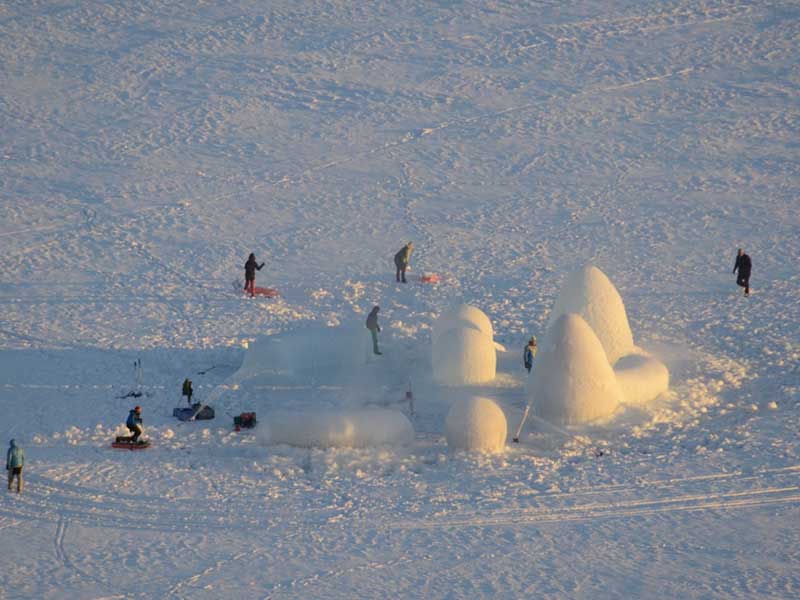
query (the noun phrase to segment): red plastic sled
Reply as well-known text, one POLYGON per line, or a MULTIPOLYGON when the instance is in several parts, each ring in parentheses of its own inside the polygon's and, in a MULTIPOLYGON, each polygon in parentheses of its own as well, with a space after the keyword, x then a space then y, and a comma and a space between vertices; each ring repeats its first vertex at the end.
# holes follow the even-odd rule
POLYGON ((438 283, 440 280, 440 275, 433 273, 426 273, 420 276, 420 283, 438 283))
MULTIPOLYGON (((254 295, 256 296, 273 298, 279 296, 279 291, 273 288, 259 287, 254 287, 254 295)), ((244 292, 245 295, 249 296, 249 292, 245 291, 244 292)))

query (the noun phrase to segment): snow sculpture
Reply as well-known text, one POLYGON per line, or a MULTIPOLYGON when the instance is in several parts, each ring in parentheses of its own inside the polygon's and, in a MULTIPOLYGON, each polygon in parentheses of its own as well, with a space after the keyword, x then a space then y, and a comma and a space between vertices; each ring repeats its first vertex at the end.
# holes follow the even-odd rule
POLYGON ((354 321, 339 327, 329 327, 317 326, 260 338, 249 346, 240 369, 235 375, 235 379, 240 382, 255 377, 279 373, 288 374, 315 372, 320 373, 347 370, 355 371, 366 362, 371 352, 369 332, 362 322, 354 321))
POLYGON ((579 315, 571 313, 560 316, 549 329, 534 364, 533 380, 528 393, 534 413, 549 421, 570 424, 590 422, 610 416, 623 400, 623 396, 600 340, 584 319, 579 315))
POLYGON ((504 412, 493 400, 483 397, 476 396, 456 401, 450 409, 446 418, 445 427, 446 438, 448 446, 455 449, 474 450, 492 453, 502 452, 505 448, 507 435, 507 422, 504 412))
POLYGON ((669 372, 665 365, 653 357, 642 355, 629 355, 620 358, 614 366, 614 370, 618 384, 626 402, 630 404, 641 404, 651 401, 669 388, 669 372))
POLYGON ((477 329, 467 328, 457 328, 445 331, 436 339, 432 351, 432 363, 434 379, 439 383, 445 385, 468 385, 486 382, 494 379, 496 374, 496 352, 492 339, 477 329))
POLYGON ((409 420, 403 413, 394 410, 372 408, 357 410, 329 410, 271 414, 265 420, 267 425, 258 436, 263 445, 282 444, 303 447, 366 447, 386 445, 406 445, 412 443, 414 436, 414 430, 409 420))
POLYGON ((548 329, 564 314, 575 313, 581 316, 592 329, 601 343, 606 353, 608 362, 612 365, 622 356, 629 354, 634 347, 633 340, 624 305, 619 293, 604 273, 594 266, 587 266, 571 274, 567 279, 559 294, 548 323, 548 329))
POLYGON ((484 333, 491 339, 493 339, 493 328, 490 320, 484 312, 477 308, 466 304, 462 304, 442 313, 438 319, 434 322, 432 329, 432 341, 435 344, 438 337, 443 333, 449 330, 463 327, 475 329, 484 333))

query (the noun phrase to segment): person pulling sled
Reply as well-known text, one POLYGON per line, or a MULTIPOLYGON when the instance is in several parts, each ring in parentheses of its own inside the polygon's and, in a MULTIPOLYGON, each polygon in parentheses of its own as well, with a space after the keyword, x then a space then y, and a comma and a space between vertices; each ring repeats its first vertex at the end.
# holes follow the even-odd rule
POLYGON ((261 270, 264 266, 264 261, 259 265, 256 260, 254 253, 251 253, 248 258, 247 262, 245 264, 245 282, 244 291, 248 292, 252 298, 255 296, 255 274, 256 270, 261 270))
POLYGON ((406 271, 409 267, 409 260, 414 247, 413 242, 409 242, 395 254, 394 261, 396 268, 396 282, 408 283, 405 276, 406 271))

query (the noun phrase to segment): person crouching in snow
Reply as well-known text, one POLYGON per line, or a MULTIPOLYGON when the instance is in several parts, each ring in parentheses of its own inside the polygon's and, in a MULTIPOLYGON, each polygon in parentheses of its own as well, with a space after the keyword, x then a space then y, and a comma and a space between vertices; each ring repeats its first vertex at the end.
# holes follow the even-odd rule
POLYGON ((733 271, 735 274, 738 268, 737 285, 745 288, 744 295, 749 297, 749 282, 752 266, 751 258, 744 252, 742 248, 739 247, 733 271))
POLYGON ((132 442, 137 442, 139 437, 143 432, 141 413, 141 406, 135 406, 134 409, 130 410, 126 425, 131 433, 129 440, 132 442))
POLYGON ((399 282, 407 283, 405 273, 409 265, 410 256, 414 247, 413 242, 409 242, 395 254, 394 259, 396 267, 396 281, 399 282))
POLYGON ((379 310, 379 306, 374 306, 367 318, 366 322, 366 326, 370 331, 372 338, 374 354, 381 355, 378 345, 378 338, 377 333, 381 331, 380 327, 377 320, 379 310))
POLYGON ((7 454, 6 468, 8 472, 8 490, 11 491, 14 478, 16 477, 17 481, 17 493, 21 493, 23 485, 22 478, 22 472, 24 464, 24 453, 23 449, 16 445, 15 440, 12 438, 7 454))
POLYGON ((245 264, 245 283, 244 290, 250 293, 252 298, 255 294, 255 271, 262 269, 265 263, 263 262, 259 265, 256 260, 254 253, 251 253, 248 258, 247 262, 245 264))
POLYGON ((524 353, 524 365, 528 373, 530 373, 532 366, 533 359, 535 358, 537 351, 537 344, 535 336, 532 336, 525 348, 524 353))

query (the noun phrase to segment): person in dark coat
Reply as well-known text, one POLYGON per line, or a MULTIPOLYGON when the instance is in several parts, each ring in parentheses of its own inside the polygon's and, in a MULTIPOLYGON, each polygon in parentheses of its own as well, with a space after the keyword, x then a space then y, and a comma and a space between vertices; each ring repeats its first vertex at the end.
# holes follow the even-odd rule
POLYGON ((8 490, 12 491, 12 484, 15 477, 17 481, 17 493, 21 493, 23 487, 22 476, 22 472, 24 464, 24 452, 22 448, 16 445, 15 439, 10 440, 10 446, 7 452, 6 468, 8 472, 8 490))
POLYGON ((377 355, 381 355, 378 345, 378 340, 377 333, 381 330, 377 321, 379 309, 379 306, 374 306, 367 318, 366 323, 366 327, 370 330, 373 343, 373 352, 377 355))
POLYGON ((137 442, 139 437, 143 432, 141 412, 141 406, 137 406, 130 410, 126 425, 131 433, 128 441, 137 442))
POLYGON ((745 253, 742 248, 739 247, 733 271, 735 274, 738 269, 737 284, 738 285, 745 288, 744 295, 749 297, 749 280, 750 278, 752 265, 750 257, 745 253))
POLYGON ((262 269, 265 263, 263 262, 259 265, 256 260, 254 253, 251 253, 248 258, 247 262, 245 264, 245 283, 244 290, 250 293, 251 297, 255 295, 255 271, 262 269))
POLYGON ((192 403, 192 397, 193 393, 192 382, 187 377, 183 383, 182 391, 182 395, 187 396, 187 400, 190 406, 192 403))
POLYGON ((414 247, 413 242, 409 242, 394 255, 394 262, 396 266, 396 281, 400 282, 407 283, 405 273, 409 265, 410 256, 414 247))

